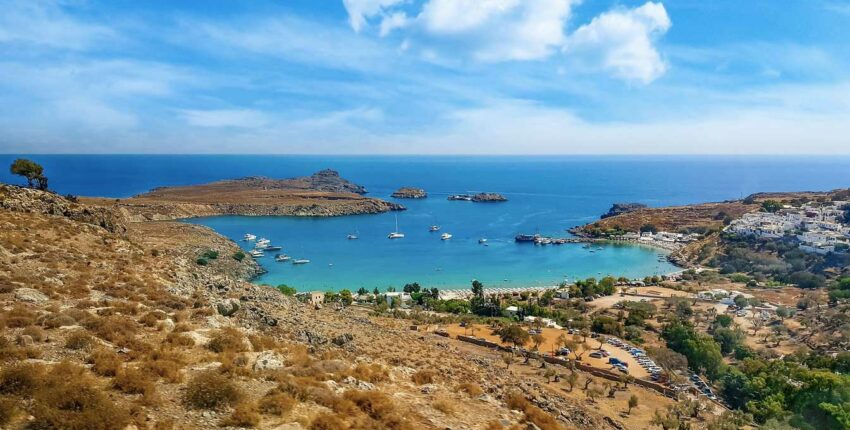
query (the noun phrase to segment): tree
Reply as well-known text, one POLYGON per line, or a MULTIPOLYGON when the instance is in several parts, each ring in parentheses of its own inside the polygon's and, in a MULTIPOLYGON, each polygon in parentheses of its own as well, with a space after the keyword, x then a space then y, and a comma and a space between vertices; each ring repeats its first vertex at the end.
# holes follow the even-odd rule
POLYGON ((340 291, 339 296, 342 303, 347 306, 351 304, 353 301, 353 299, 351 291, 347 289, 344 289, 340 291))
POLYGON ((421 286, 416 282, 412 282, 414 283, 405 284, 403 288, 403 291, 410 294, 411 293, 416 293, 420 292, 421 286))
POLYGON ((286 284, 281 284, 277 286, 277 289, 283 294, 289 296, 294 296, 296 292, 295 288, 287 286, 286 284))
POLYGON ((502 342, 514 344, 515 346, 520 347, 524 345, 528 342, 530 337, 529 333, 517 324, 511 324, 499 330, 498 334, 502 342))
POLYGON ((575 383, 578 381, 578 375, 575 371, 571 371, 571 373, 566 376, 565 379, 567 383, 569 386, 569 391, 572 392, 574 388, 575 383))
POLYGON ((636 407, 638 406, 639 399, 636 395, 632 394, 628 400, 628 409, 627 414, 630 415, 631 410, 636 407))
POLYGON ((380 293, 379 289, 376 286, 373 290, 373 295, 378 296, 380 293))
POLYGON ((545 338, 540 334, 535 334, 531 336, 531 339, 534 344, 534 350, 538 350, 540 345, 545 341, 545 338))
POLYGON ((365 296, 367 293, 368 295, 368 289, 367 291, 364 287, 360 287, 357 292, 359 294, 357 295, 365 296))
POLYGON ((17 159, 10 165, 10 173, 16 175, 25 177, 29 187, 34 187, 34 181, 36 189, 47 190, 47 179, 43 174, 43 167, 37 163, 27 159, 17 159))
POLYGON ((762 203, 762 209, 766 212, 774 213, 780 210, 781 209, 781 205, 778 201, 772 200, 767 200, 763 202, 762 203))
POLYGON ((502 359, 506 366, 506 369, 510 368, 510 365, 513 363, 514 359, 514 355, 511 353, 505 353, 501 355, 502 359))

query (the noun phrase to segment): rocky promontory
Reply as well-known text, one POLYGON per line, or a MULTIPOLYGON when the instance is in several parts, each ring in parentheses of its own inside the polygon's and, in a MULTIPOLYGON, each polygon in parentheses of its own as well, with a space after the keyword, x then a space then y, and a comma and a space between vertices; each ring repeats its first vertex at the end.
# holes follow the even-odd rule
POLYGON ((427 193, 424 189, 411 187, 401 187, 391 195, 393 198, 404 199, 419 199, 427 197, 427 193))
POLYGON ((285 179, 277 179, 265 177, 249 177, 188 186, 161 187, 128 199, 108 199, 88 198, 82 199, 91 205, 109 206, 118 210, 133 221, 165 220, 218 215, 277 216, 318 216, 322 217, 380 213, 390 211, 406 210, 404 206, 379 199, 363 196, 367 189, 342 178, 336 171, 325 169, 310 176, 285 179))
POLYGON ((602 215, 601 218, 606 218, 615 216, 623 214, 637 210, 647 208, 647 205, 640 203, 614 203, 607 213, 602 215))

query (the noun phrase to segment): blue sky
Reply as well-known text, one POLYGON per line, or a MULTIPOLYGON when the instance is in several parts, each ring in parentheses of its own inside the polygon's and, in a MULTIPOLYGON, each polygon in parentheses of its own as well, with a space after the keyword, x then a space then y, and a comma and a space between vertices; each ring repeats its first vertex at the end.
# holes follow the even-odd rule
POLYGON ((676 0, 651 2, 620 0, 272 0, 262 1, 0 0, 0 153, 250 153, 377 154, 701 154, 849 154, 850 147, 850 0, 676 0))

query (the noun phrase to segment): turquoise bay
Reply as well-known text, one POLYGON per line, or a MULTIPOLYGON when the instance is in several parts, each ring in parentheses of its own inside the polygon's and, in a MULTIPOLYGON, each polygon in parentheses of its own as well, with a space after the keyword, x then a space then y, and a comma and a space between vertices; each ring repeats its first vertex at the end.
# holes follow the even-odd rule
MULTIPOLYGON (((256 282, 275 284, 285 283, 302 290, 398 286, 415 281, 428 286, 466 288, 473 277, 493 286, 549 285, 567 278, 608 275, 636 277, 676 270, 667 263, 659 261, 657 250, 633 246, 606 246, 593 252, 578 245, 538 247, 513 243, 513 237, 520 232, 563 236, 569 227, 594 221, 615 202, 641 202, 654 207, 741 198, 753 192, 825 190, 848 186, 846 172, 850 171, 850 157, 710 156, 534 156, 519 157, 379 156, 165 155, 25 155, 44 166, 52 188, 61 193, 124 198, 160 186, 198 184, 215 180, 260 175, 281 178, 307 175, 324 168, 337 169, 343 177, 367 187, 370 196, 387 199, 400 186, 423 187, 431 195, 425 200, 398 200, 409 209, 398 214, 399 228, 407 237, 393 242, 385 238, 395 227, 394 213, 334 218, 215 217, 185 221, 208 226, 237 241, 247 232, 266 237, 292 257, 310 259, 312 263, 295 267, 266 258, 260 261, 269 272, 256 282), (510 200, 505 203, 482 204, 446 201, 448 194, 482 191, 500 192, 510 200), (436 223, 455 236, 449 241, 441 241, 436 233, 428 233, 428 225, 436 223), (349 242, 345 236, 356 231, 361 239, 349 242), (490 247, 477 244, 480 237, 488 238, 490 247)), ((19 179, 2 170, 0 181, 19 184, 19 179)), ((0 155, 0 164, 7 165, 22 154, 0 155)))

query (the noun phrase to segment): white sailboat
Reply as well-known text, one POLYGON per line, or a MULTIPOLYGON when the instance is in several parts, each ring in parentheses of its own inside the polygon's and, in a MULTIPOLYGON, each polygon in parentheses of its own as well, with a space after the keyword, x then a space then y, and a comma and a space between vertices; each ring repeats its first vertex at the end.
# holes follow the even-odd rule
POLYGON ((440 226, 436 225, 431 225, 429 229, 430 232, 436 232, 440 230, 440 226))
POLYGON ((395 239, 404 238, 405 236, 404 234, 399 232, 397 215, 395 217, 395 231, 388 234, 388 239, 395 239))
POLYGON ((449 233, 443 233, 441 236, 441 240, 448 240, 452 238, 452 235, 449 233))

